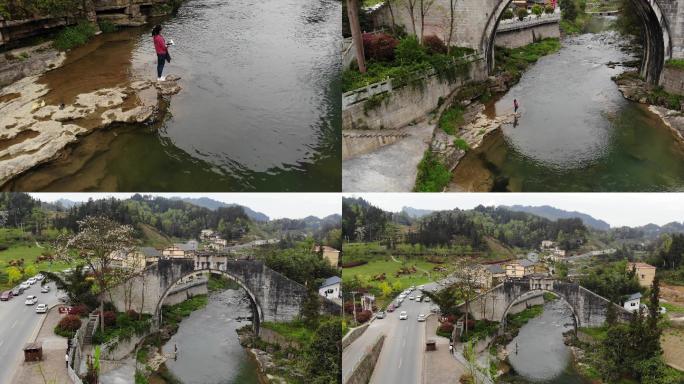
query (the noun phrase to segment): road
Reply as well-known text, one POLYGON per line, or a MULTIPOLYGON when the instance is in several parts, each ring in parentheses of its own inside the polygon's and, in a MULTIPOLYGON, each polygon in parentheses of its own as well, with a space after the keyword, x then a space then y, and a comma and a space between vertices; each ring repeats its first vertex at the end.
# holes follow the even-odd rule
MULTIPOLYGON (((432 303, 416 302, 407 298, 402 305, 384 319, 376 319, 362 335, 343 351, 343 378, 346 379, 365 353, 382 333, 386 336, 383 347, 370 380, 370 384, 377 383, 413 384, 422 382, 423 356, 425 345, 425 322, 417 322, 418 314, 429 314, 432 303), (408 320, 399 320, 400 311, 406 311, 408 315, 408 320)), ((425 285, 425 289, 431 289, 437 285, 434 283, 425 285)), ((420 291, 414 291, 413 294, 420 291)))
POLYGON ((27 296, 34 295, 38 298, 38 304, 43 303, 51 306, 58 303, 56 292, 57 291, 53 283, 48 284, 51 289, 49 293, 40 293, 41 287, 39 281, 24 292, 22 295, 15 297, 8 301, 4 301, 0 302, 0 359, 6 369, 0 370, 0 383, 10 383, 15 371, 14 367, 18 366, 23 358, 23 347, 32 337, 37 332, 44 315, 35 313, 35 305, 31 306, 25 305, 24 302, 27 296))

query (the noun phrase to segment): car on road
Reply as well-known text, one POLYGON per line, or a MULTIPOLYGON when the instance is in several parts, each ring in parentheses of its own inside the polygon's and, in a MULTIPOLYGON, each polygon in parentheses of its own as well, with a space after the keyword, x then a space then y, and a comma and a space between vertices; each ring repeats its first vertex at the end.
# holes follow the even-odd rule
POLYGON ((426 296, 423 301, 426 302, 430 302, 431 300, 429 296, 426 296))
POLYGON ((10 291, 5 291, 0 294, 0 301, 6 301, 10 300, 13 296, 13 293, 10 291))
POLYGON ((426 318, 424 314, 419 314, 417 317, 417 321, 419 322, 423 322, 427 319, 426 318))
POLYGON ((379 319, 384 319, 385 317, 385 313, 384 311, 380 311, 376 314, 376 318, 379 319))
POLYGON ((44 275, 40 274, 38 274, 35 276, 33 277, 38 281, 42 281, 44 279, 44 275))
POLYGON ((19 287, 24 290, 28 289, 30 288, 30 284, 28 282, 25 282, 21 283, 19 287))
POLYGON ((432 290, 432 292, 437 292, 437 287, 433 287, 432 290))
POLYGON ((410 297, 409 295, 409 300, 414 300, 415 298, 412 294, 410 297))
POLYGON ((439 307, 435 306, 433 306, 433 308, 432 306, 430 310, 431 312, 432 313, 438 313, 439 311, 439 307))
POLYGON ((32 277, 28 279, 27 280, 26 282, 31 285, 35 284, 37 281, 38 280, 33 277, 32 277))
POLYGON ((421 302, 423 298, 423 296, 421 295, 417 295, 415 300, 419 302, 421 302))
POLYGON ((28 295, 25 301, 25 305, 34 305, 36 304, 38 300, 36 296, 32 295, 28 295))
POLYGON ((50 287, 46 285, 45 285, 41 287, 41 293, 49 293, 50 291, 50 287))
POLYGON ((43 303, 39 304, 38 304, 35 309, 36 313, 46 313, 48 308, 47 304, 41 304, 43 303))
POLYGON ((24 290, 24 289, 19 286, 20 287, 16 287, 12 290, 12 294, 15 296, 18 296, 22 294, 24 290))
POLYGON ((387 309, 387 312, 393 312, 395 309, 396 308, 394 304, 390 304, 387 309))
POLYGON ((424 289, 424 285, 420 285, 418 288, 418 289, 423 290, 424 289))
POLYGON ((400 314, 399 319, 402 320, 407 320, 408 318, 407 312, 406 311, 402 311, 400 314))

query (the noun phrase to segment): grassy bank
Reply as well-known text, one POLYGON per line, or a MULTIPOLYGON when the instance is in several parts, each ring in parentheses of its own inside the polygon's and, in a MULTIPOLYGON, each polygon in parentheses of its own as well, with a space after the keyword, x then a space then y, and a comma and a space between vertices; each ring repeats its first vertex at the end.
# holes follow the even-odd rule
POLYGON ((498 74, 506 74, 513 78, 517 82, 520 78, 525 70, 531 65, 535 63, 542 57, 556 52, 560 50, 561 46, 560 40, 556 38, 548 38, 522 47, 513 49, 499 48, 495 51, 496 59, 496 66, 498 74))
POLYGON ((414 192, 442 192, 449 183, 452 177, 451 173, 441 159, 429 149, 427 149, 422 159, 418 165, 418 172, 414 189, 414 192))

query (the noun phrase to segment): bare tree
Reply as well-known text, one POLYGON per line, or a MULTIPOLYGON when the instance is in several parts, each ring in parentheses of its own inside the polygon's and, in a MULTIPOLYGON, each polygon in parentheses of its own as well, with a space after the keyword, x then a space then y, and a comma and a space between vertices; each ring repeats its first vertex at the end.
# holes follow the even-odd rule
POLYGON ((364 54, 364 49, 362 35, 360 26, 358 0, 347 0, 347 10, 350 28, 351 30, 353 43, 355 47, 356 51, 357 64, 361 73, 366 73, 366 66, 364 54))
POLYGON ((408 10, 411 19, 412 31, 414 36, 418 37, 416 29, 415 10, 416 5, 418 0, 406 0, 406 6, 408 10))
POLYGON ((484 284, 486 277, 483 268, 477 265, 470 264, 466 261, 459 261, 456 266, 455 271, 453 274, 455 281, 454 285, 459 295, 465 301, 465 310, 464 333, 467 337, 468 327, 468 317, 470 313, 470 303, 478 294, 480 289, 484 284))
POLYGON ((434 4, 436 0, 419 0, 419 4, 421 20, 420 33, 420 40, 422 44, 424 38, 425 18, 428 14, 431 8, 434 4))
POLYGON ((60 236, 57 242, 56 253, 60 259, 76 265, 86 265, 94 275, 94 289, 99 301, 101 330, 104 331, 104 302, 111 289, 128 279, 133 271, 128 268, 118 268, 113 264, 118 257, 126 257, 129 253, 120 251, 131 249, 135 244, 133 227, 126 225, 121 225, 106 217, 95 217, 89 216, 78 222, 79 230, 77 234, 60 236))
POLYGON ((387 5, 390 13, 391 23, 390 27, 392 32, 392 34, 396 34, 396 29, 395 31, 396 26, 394 14, 392 5, 396 0, 386 0, 385 2, 387 5))
POLYGON ((455 12, 456 0, 450 0, 450 5, 449 3, 450 10, 449 15, 449 31, 448 36, 446 40, 447 49, 447 53, 450 53, 451 49, 451 44, 453 37, 454 26, 455 16, 455 12))

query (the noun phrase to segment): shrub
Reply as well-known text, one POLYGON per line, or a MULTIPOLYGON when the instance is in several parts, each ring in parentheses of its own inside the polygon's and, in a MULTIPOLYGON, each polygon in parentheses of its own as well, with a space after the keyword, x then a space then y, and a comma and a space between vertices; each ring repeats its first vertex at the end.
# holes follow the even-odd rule
POLYGON ((539 16, 544 12, 543 8, 540 5, 536 4, 534 5, 533 5, 531 10, 534 15, 539 16))
POLYGON ((555 9, 550 5, 547 5, 544 10, 546 14, 550 14, 554 13, 555 9))
POLYGON ((117 26, 110 21, 106 20, 102 20, 98 22, 99 27, 102 32, 107 33, 115 32, 117 30, 117 26))
POLYGON ((84 304, 79 304, 77 305, 72 307, 70 311, 70 315, 75 315, 81 317, 86 316, 89 312, 89 308, 84 304))
POLYGON ((524 20, 524 18, 528 16, 528 14, 527 9, 521 7, 516 10, 516 14, 518 18, 520 21, 524 20))
POLYGON ((425 153, 423 158, 418 166, 418 174, 414 191, 419 192, 441 192, 451 179, 451 174, 444 164, 428 149, 425 153))
POLYGON ((64 28, 57 36, 54 42, 55 48, 65 51, 84 44, 92 37, 95 35, 96 29, 91 23, 85 22, 79 22, 77 25, 64 28))
POLYGON ((506 9, 503 13, 501 17, 501 18, 505 20, 512 19, 514 18, 514 15, 512 10, 510 9, 506 9))
POLYGON ((141 315, 136 311, 131 309, 131 310, 126 311, 126 315, 132 320, 136 321, 141 319, 141 315))
POLYGON ((431 35, 423 37, 423 43, 428 53, 433 54, 447 54, 447 47, 443 41, 439 37, 435 35, 431 35))
POLYGON ((342 268, 350 268, 362 265, 369 263, 368 262, 364 260, 354 260, 356 261, 351 261, 346 263, 342 263, 342 268))
POLYGON ((436 333, 441 336, 450 338, 452 334, 454 328, 454 324, 450 322, 443 322, 438 328, 436 333))
POLYGON ((358 313, 357 312, 356 318, 357 322, 361 324, 365 323, 365 322, 369 321, 372 316, 372 312, 370 310, 366 310, 358 313))
POLYGON ((61 336, 69 338, 73 337, 75 333, 81 326, 81 321, 78 315, 66 315, 60 320, 58 324, 54 329, 54 333, 61 336))
POLYGON ((424 61, 426 56, 426 53, 424 49, 419 43, 415 36, 408 36, 408 37, 401 39, 398 44, 395 51, 397 59, 404 64, 418 63, 424 61))
POLYGON ((395 57, 395 50, 399 42, 397 39, 390 35, 382 33, 377 34, 364 34, 363 37, 364 50, 366 58, 370 60, 383 61, 393 61, 395 57))
POLYGON ((4 244, 0 244, 0 251, 3 251, 8 249, 8 246, 4 244))
POLYGON ((454 146, 466 152, 469 150, 470 150, 470 148, 468 144, 464 139, 460 138, 456 138, 454 141, 454 146))
MULTIPOLYGON (((115 312, 113 311, 104 311, 103 318, 105 326, 110 327, 108 326, 113 326, 116 324, 117 316, 115 312)), ((97 311, 98 315, 101 312, 97 311)))

